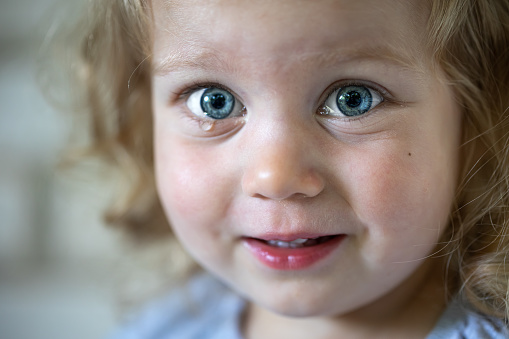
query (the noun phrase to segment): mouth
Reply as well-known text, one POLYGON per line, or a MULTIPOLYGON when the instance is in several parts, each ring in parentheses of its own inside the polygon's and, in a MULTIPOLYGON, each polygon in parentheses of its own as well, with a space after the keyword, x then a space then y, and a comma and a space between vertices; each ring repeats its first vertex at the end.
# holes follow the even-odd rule
POLYGON ((265 240, 253 238, 254 239, 265 243, 270 246, 280 248, 290 248, 294 249, 315 246, 327 242, 339 236, 340 235, 331 235, 327 236, 323 236, 312 238, 298 238, 292 241, 287 241, 275 239, 271 240, 265 240))
POLYGON ((330 256, 333 251, 339 247, 346 235, 344 234, 337 235, 313 236, 286 237, 282 236, 269 236, 265 239, 250 237, 243 238, 243 244, 256 259, 265 266, 278 270, 301 270, 312 266, 330 256))

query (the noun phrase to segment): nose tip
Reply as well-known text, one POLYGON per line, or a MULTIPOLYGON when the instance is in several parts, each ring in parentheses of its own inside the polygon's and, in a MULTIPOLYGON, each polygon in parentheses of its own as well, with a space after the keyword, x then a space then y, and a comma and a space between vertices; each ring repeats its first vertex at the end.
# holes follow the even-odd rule
POLYGON ((278 200, 283 200, 292 197, 313 197, 318 195, 324 188, 324 181, 317 173, 310 169, 304 169, 291 166, 286 166, 278 161, 272 161, 272 162, 244 176, 243 185, 243 189, 246 194, 252 197, 257 197, 278 200))

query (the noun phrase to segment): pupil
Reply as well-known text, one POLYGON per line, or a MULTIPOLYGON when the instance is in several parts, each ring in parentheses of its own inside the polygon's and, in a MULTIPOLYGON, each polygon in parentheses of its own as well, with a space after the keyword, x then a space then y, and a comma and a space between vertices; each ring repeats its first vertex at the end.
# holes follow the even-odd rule
POLYGON ((350 107, 356 107, 360 105, 362 100, 361 96, 358 92, 354 91, 350 92, 345 94, 346 104, 350 107))
POLYGON ((225 106, 226 98, 221 94, 213 94, 211 98, 211 106, 216 109, 221 109, 225 106))

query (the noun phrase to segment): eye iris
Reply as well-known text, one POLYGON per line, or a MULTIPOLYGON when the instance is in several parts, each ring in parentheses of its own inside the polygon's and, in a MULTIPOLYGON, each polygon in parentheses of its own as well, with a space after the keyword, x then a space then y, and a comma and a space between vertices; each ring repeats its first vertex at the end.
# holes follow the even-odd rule
POLYGON ((235 100, 232 94, 225 90, 217 88, 210 88, 205 90, 201 98, 201 107, 204 113, 208 116, 214 119, 223 119, 229 116, 232 112, 235 104, 235 100))
POLYGON ((372 96, 370 92, 366 87, 362 86, 346 86, 339 91, 337 97, 337 103, 338 107, 343 114, 347 116, 357 116, 362 114, 366 112, 371 108, 372 102, 372 96))

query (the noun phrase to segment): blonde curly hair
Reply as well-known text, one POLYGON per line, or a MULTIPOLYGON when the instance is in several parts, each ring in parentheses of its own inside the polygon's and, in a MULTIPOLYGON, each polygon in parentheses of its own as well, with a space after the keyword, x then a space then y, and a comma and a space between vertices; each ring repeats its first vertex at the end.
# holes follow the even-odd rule
MULTIPOLYGON (((447 277, 451 294, 461 294, 481 312, 507 320, 509 316, 509 264, 506 260, 509 250, 509 0, 429 0, 431 11, 428 23, 428 44, 433 56, 434 66, 444 71, 464 114, 463 127, 462 164, 456 199, 449 228, 442 238, 438 254, 447 257, 447 277)), ((110 224, 125 228, 137 239, 150 239, 172 237, 171 231, 156 194, 154 175, 151 105, 151 77, 152 15, 148 0, 100 0, 94 2, 85 21, 77 26, 82 38, 67 42, 74 44, 76 54, 69 58, 74 82, 82 96, 77 98, 77 106, 84 107, 89 118, 90 151, 117 167, 128 180, 128 191, 123 193, 105 214, 110 224)))

